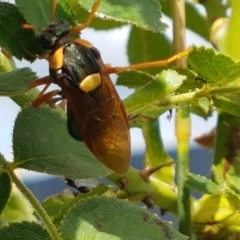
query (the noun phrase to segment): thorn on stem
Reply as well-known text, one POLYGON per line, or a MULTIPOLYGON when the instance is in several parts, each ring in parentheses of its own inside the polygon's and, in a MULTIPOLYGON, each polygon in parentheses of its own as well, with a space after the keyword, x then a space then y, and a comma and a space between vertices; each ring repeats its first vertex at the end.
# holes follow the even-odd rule
POLYGON ((162 168, 166 166, 174 164, 175 162, 172 161, 172 162, 165 163, 154 167, 147 167, 144 169, 140 171, 140 174, 145 181, 149 181, 149 177, 154 173, 161 169, 162 168))

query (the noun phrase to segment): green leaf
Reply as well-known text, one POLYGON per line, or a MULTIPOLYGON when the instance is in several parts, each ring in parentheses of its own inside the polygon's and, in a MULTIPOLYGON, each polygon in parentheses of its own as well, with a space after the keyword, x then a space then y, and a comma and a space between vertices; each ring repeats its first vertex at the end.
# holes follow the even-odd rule
POLYGON ((239 219, 240 215, 238 210, 239 200, 238 201, 231 195, 223 193, 225 194, 213 195, 208 195, 206 194, 201 197, 198 201, 197 207, 194 210, 192 214, 192 226, 196 234, 200 235, 206 239, 226 240, 231 235, 238 232, 240 228, 239 219), (212 229, 212 231, 206 231, 206 229, 212 229))
MULTIPOLYGON (((107 30, 115 28, 117 28, 124 25, 124 24, 113 19, 106 18, 102 19, 103 18, 98 18, 94 17, 91 22, 89 27, 92 28, 94 28, 96 30, 107 30)), ((89 12, 80 5, 81 3, 82 2, 78 3, 78 0, 66 0, 69 5, 70 8, 74 15, 74 17, 80 24, 85 23, 89 15, 89 12)))
POLYGON ((62 175, 69 177, 88 178, 94 177, 95 178, 102 176, 107 175, 108 171, 93 155, 86 147, 84 143, 75 140, 71 138, 67 131, 66 123, 66 119, 57 111, 48 107, 42 107, 34 110, 31 106, 22 110, 18 116, 15 123, 13 135, 13 141, 14 161, 17 163, 23 168, 31 170, 53 174, 62 175))
POLYGON ((240 116, 240 110, 239 112, 240 106, 239 97, 239 93, 235 94, 232 94, 227 96, 215 95, 212 98, 214 105, 218 110, 223 111, 236 116, 240 116))
MULTIPOLYGON (((104 17, 113 19, 120 22, 125 23, 130 23, 140 28, 156 32, 160 32, 166 29, 167 25, 159 20, 161 17, 161 10, 160 12, 161 7, 158 0, 141 0, 143 1, 133 0, 130 1, 126 0, 121 1, 115 0, 101 0, 99 8, 98 13, 104 14, 104 17)), ((80 3, 85 9, 90 10, 93 4, 93 1, 85 0, 81 0, 80 3)))
POLYGON ((224 181, 228 174, 238 175, 240 174, 239 157, 240 156, 239 149, 240 137, 239 139, 240 133, 240 117, 221 111, 218 117, 218 121, 216 131, 216 137, 214 143, 215 152, 214 153, 214 159, 215 171, 217 171, 219 176, 221 176, 224 181))
POLYGON ((6 50, 2 49, 0 52, 0 70, 1 74, 3 72, 8 72, 13 70, 16 69, 16 65, 13 58, 6 50))
POLYGON ((33 240, 50 240, 51 238, 45 229, 38 224, 34 223, 27 222, 23 222, 21 223, 12 223, 8 226, 0 228, 0 239, 13 240, 17 240, 15 239, 22 240, 30 239, 33 240))
POLYGON ((66 240, 89 239, 101 239, 108 240, 121 239, 127 240, 138 239, 174 239, 178 240, 187 239, 187 238, 171 228, 169 224, 161 221, 157 216, 158 215, 149 212, 144 208, 137 206, 131 205, 124 201, 109 197, 93 197, 86 200, 78 202, 68 213, 65 217, 62 227, 63 238, 66 240))
MULTIPOLYGON (((118 78, 116 84, 117 85, 121 85, 136 89, 138 90, 151 83, 157 81, 154 79, 156 78, 151 75, 143 72, 135 71, 125 71, 118 74, 118 78)), ((184 75, 187 77, 178 88, 174 89, 176 94, 183 93, 188 93, 192 91, 196 91, 196 89, 200 89, 204 87, 205 86, 203 81, 193 72, 188 69, 176 68, 174 68, 179 74, 184 75)), ((191 112, 195 113, 202 117, 206 118, 209 116, 210 112, 210 104, 208 99, 206 98, 199 98, 201 99, 192 100, 191 103, 191 112)), ((159 108, 156 108, 156 115, 158 111, 159 113, 159 108)))
POLYGON ((224 181, 223 176, 222 171, 221 173, 215 165, 212 165, 211 170, 212 175, 211 177, 214 183, 218 184, 216 185, 221 185, 225 184, 225 179, 224 181))
MULTIPOLYGON (((176 71, 172 70, 165 70, 155 78, 155 81, 151 81, 150 83, 145 85, 134 92, 134 93, 124 100, 125 107, 129 115, 135 116, 140 115, 146 117, 154 118, 159 116, 163 112, 165 111, 170 107, 163 105, 158 104, 160 100, 164 102, 164 97, 170 94, 173 94, 176 89, 182 84, 185 79, 185 76, 179 75, 176 71)), ((132 78, 129 78, 133 81, 136 81, 132 78)))
POLYGON ((196 91, 198 89, 204 88, 205 84, 204 80, 200 78, 197 74, 189 69, 185 68, 181 68, 177 67, 178 68, 174 68, 178 73, 187 77, 187 78, 176 91, 177 94, 182 93, 187 93, 192 91, 196 91))
MULTIPOLYGON (((35 58, 27 53, 29 52, 34 53, 39 53, 40 51, 33 33, 34 32, 23 29, 22 25, 26 22, 23 17, 21 13, 20 13, 15 5, 4 2, 0 2, 0 33, 1 31, 0 45, 15 57, 20 60, 24 57, 28 60, 32 60, 35 58)), ((32 1, 30 5, 33 11, 32 5, 32 1)))
POLYGON ((230 83, 230 82, 235 80, 240 77, 240 62, 238 63, 235 62, 230 58, 222 54, 218 54, 213 51, 215 50, 204 48, 205 47, 201 47, 199 48, 194 48, 194 49, 188 56, 188 61, 190 68, 194 71, 204 80, 208 83, 213 84, 219 84, 230 83))
POLYGON ((29 90, 28 85, 29 83, 37 78, 36 74, 29 68, 27 67, 23 68, 22 68, 14 70, 10 72, 2 73, 0 73, 0 95, 7 96, 11 96, 23 93, 29 90))
POLYGON ((205 119, 206 119, 211 116, 212 111, 211 110, 211 105, 209 99, 207 97, 204 97, 191 101, 190 111, 195 114, 205 119))
POLYGON ((145 85, 155 81, 155 78, 151 75, 147 73, 143 72, 135 71, 123 71, 118 74, 116 85, 120 85, 129 87, 130 88, 138 89, 144 86, 145 85))
POLYGON ((210 31, 209 30, 209 24, 204 14, 202 14, 197 5, 192 3, 188 1, 186 1, 186 24, 187 28, 193 31, 201 36, 207 40, 209 40, 210 31))
POLYGON ((13 187, 7 204, 4 209, 1 216, 1 220, 4 222, 9 222, 7 223, 14 222, 20 222, 25 221, 32 222, 36 222, 38 221, 34 213, 33 207, 32 206, 23 194, 15 187, 14 189, 13 187))
POLYGON ((0 170, 6 162, 6 160, 2 153, 0 151, 0 170))
POLYGON ((221 188, 216 184, 210 180, 205 177, 191 173, 188 173, 186 181, 186 185, 191 189, 196 190, 203 193, 208 194, 220 194, 221 192, 221 188))
MULTIPOLYGON (((22 18, 26 18, 22 20, 22 22, 16 24, 18 31, 21 31, 23 36, 18 40, 21 45, 21 49, 24 53, 24 56, 26 59, 35 60, 37 55, 41 55, 42 51, 38 43, 35 35, 33 30, 29 29, 23 29, 22 25, 26 23, 26 21, 35 27, 36 34, 39 35, 39 29, 44 28, 50 24, 53 19, 64 19, 68 21, 71 25, 75 25, 75 23, 68 6, 64 0, 59 0, 57 5, 56 14, 52 17, 52 1, 46 0, 37 1, 27 0, 16 0, 16 3, 22 18)), ((16 34, 15 33, 15 37, 20 35, 16 34)))
POLYGON ((240 60, 240 46, 236 43, 239 41, 240 35, 239 30, 238 32, 239 26, 239 16, 240 6, 240 2, 235 0, 231 2, 231 13, 229 17, 228 27, 225 29, 227 29, 224 44, 225 45, 224 52, 231 57, 236 60, 240 60))
POLYGON ((211 26, 216 19, 228 16, 227 12, 225 11, 229 10, 229 5, 227 4, 223 4, 223 2, 218 0, 208 0, 206 1, 198 1, 204 8, 207 14, 207 19, 210 26, 211 26))
POLYGON ((8 174, 3 172, 3 173, 0 174, 0 196, 1 194, 0 203, 0 216, 10 196, 11 190, 11 180, 8 174))
POLYGON ((75 25, 75 22, 73 18, 70 10, 65 0, 58 0, 57 3, 58 3, 56 11, 53 17, 52 14, 52 1, 46 0, 37 1, 29 0, 16 0, 17 8, 18 6, 20 13, 21 11, 24 16, 24 17, 27 21, 28 22, 34 26, 40 28, 44 28, 50 24, 53 20, 58 20, 63 19, 69 22, 71 25, 75 25))
MULTIPOLYGON (((205 83, 203 79, 201 78, 195 73, 189 69, 176 67, 178 68, 174 68, 179 74, 184 75, 188 78, 183 82, 183 84, 174 92, 177 94, 184 94, 193 92, 197 90, 203 89, 205 87, 205 83)), ((190 110, 191 112, 200 116, 206 119, 210 116, 211 113, 210 108, 211 107, 209 99, 205 97, 201 97, 203 98, 191 99, 190 102, 191 102, 190 106, 190 110)))
POLYGON ((65 191, 61 194, 47 198, 43 203, 43 206, 46 211, 51 218, 54 219, 54 224, 56 224, 60 225, 63 218, 71 207, 76 204, 77 201, 88 198, 88 197, 98 195, 103 195, 109 189, 106 185, 100 184, 89 192, 83 194, 78 192, 77 194, 75 191, 75 195, 72 193, 70 188, 65 189, 65 191))
MULTIPOLYGON (((171 44, 168 38, 163 34, 146 31, 142 29, 136 27, 132 27, 129 38, 128 43, 127 50, 128 48, 128 54, 129 62, 132 64, 144 62, 155 61, 153 60, 165 59, 169 57, 171 53, 171 44)), ((160 72, 159 68, 151 68, 146 71, 154 75, 160 72)))
POLYGON ((239 198, 240 198, 239 193, 240 195, 240 177, 238 175, 234 174, 228 174, 227 177, 228 186, 229 186, 237 193, 239 198))
POLYGON ((57 195, 51 196, 44 200, 44 201, 42 204, 48 215, 52 218, 52 222, 53 220, 55 225, 57 221, 59 225, 59 223, 60 221, 55 220, 57 219, 61 219, 62 217, 66 212, 66 211, 74 200, 75 200, 75 197, 72 195, 71 197, 66 195, 67 194, 61 194, 57 195))

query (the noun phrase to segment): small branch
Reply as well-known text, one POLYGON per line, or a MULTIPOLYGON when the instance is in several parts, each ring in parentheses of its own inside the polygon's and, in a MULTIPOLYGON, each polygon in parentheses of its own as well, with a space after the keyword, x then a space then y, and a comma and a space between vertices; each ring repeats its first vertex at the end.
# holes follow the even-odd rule
MULTIPOLYGON (((141 124, 142 130, 146 145, 145 166, 147 166, 151 168, 157 167, 162 164, 166 164, 167 163, 172 162, 172 158, 167 154, 163 144, 161 135, 160 131, 158 118, 156 119, 150 119, 144 118, 141 124)), ((167 168, 161 169, 158 171, 154 173, 155 177, 169 184, 173 184, 174 182, 174 172, 175 166, 173 165, 174 166, 170 166, 167 168)))
POLYGON ((160 106, 162 106, 172 104, 176 104, 181 103, 185 101, 191 101, 191 100, 203 97, 210 97, 215 94, 224 94, 240 92, 240 86, 221 86, 211 87, 211 88, 207 86, 206 88, 204 87, 200 90, 198 90, 188 93, 181 94, 165 98, 157 103, 156 104, 160 106))
POLYGON ((183 102, 180 107, 177 111, 176 117, 175 132, 178 142, 178 156, 177 175, 178 197, 178 207, 179 227, 179 231, 187 236, 191 237, 191 223, 190 200, 190 192, 189 188, 185 184, 186 177, 189 170, 189 141, 191 133, 191 122, 189 110, 189 102, 183 102))
MULTIPOLYGON (((190 237, 191 239, 191 224, 190 201, 190 191, 185 184, 186 177, 189 167, 189 141, 190 137, 191 127, 190 111, 189 102, 185 101, 179 104, 179 109, 177 109, 175 125, 175 132, 178 142, 178 162, 177 173, 178 195, 178 207, 179 229, 180 232, 190 237)), ((171 0, 172 13, 173 25, 173 40, 174 54, 177 54, 185 49, 185 30, 186 26, 185 19, 185 0, 171 0)), ((175 65, 183 68, 187 68, 187 62, 185 57, 177 60, 175 65)))
POLYGON ((145 109, 149 108, 153 105, 159 106, 160 107, 164 107, 164 109, 171 108, 175 105, 173 104, 178 104, 182 103, 186 101, 190 101, 203 97, 210 97, 215 94, 224 94, 240 92, 240 86, 223 86, 209 87, 207 84, 205 88, 204 86, 202 89, 190 92, 167 97, 157 101, 156 102, 152 102, 149 104, 144 105, 144 107, 135 109, 133 109, 130 111, 128 111, 128 115, 133 115, 142 111, 145 109))
MULTIPOLYGON (((177 198, 178 200, 177 191, 173 186, 162 181, 155 177, 151 176, 149 177, 149 181, 146 181, 141 175, 139 170, 130 167, 128 171, 125 176, 127 180, 127 184, 124 184, 124 186, 121 190, 121 194, 126 198, 131 202, 137 202, 142 201, 148 196, 153 195, 155 196, 154 200, 154 204, 160 208, 167 210, 177 216, 177 198), (126 194, 122 194, 123 192, 126 194)), ((107 177, 108 179, 118 186, 122 187, 123 185, 119 180, 119 176, 113 173, 107 177)))
MULTIPOLYGON (((176 54, 183 51, 184 50, 186 46, 185 41, 185 30, 186 26, 185 19, 185 2, 184 0, 180 0, 176 1, 177 0, 171 0, 172 15, 173 23, 173 50, 174 54, 176 54)), ((181 58, 176 60, 175 64, 176 66, 185 67, 187 66, 187 62, 185 57, 183 57, 181 58)))
POLYGON ((50 235, 52 240, 61 240, 61 238, 57 230, 52 222, 50 218, 42 206, 35 197, 26 187, 18 178, 12 171, 8 171, 13 181, 18 188, 24 195, 32 205, 34 208, 36 212, 45 225, 46 229, 50 235))

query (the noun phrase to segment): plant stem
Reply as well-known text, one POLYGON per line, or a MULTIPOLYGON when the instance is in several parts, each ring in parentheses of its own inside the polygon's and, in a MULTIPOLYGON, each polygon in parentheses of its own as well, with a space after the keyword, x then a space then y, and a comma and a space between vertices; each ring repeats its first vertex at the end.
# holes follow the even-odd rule
MULTIPOLYGON (((166 163, 173 161, 171 157, 166 153, 162 140, 159 127, 159 123, 158 118, 156 119, 146 119, 148 118, 142 120, 142 128, 144 139, 145 139, 146 147, 145 166, 151 167, 155 167, 160 165, 166 163)), ((171 185, 172 184, 173 186, 174 180, 174 174, 175 164, 168 166, 161 169, 154 173, 154 176, 160 180, 167 183, 171 185)))
POLYGON ((179 231, 184 234, 190 237, 191 235, 191 224, 190 201, 190 192, 189 188, 185 184, 186 177, 189 167, 189 141, 191 130, 191 121, 189 111, 189 102, 183 102, 177 112, 176 117, 175 132, 178 142, 178 157, 177 174, 178 196, 178 209, 179 227, 179 231))
POLYGON ((238 31, 239 27, 239 17, 240 5, 240 1, 238 0, 232 0, 231 3, 231 14, 229 18, 229 21, 225 38, 223 39, 225 40, 224 43, 224 53, 228 55, 232 58, 236 60, 240 60, 240 48, 239 44, 237 44, 238 41, 240 36, 240 32, 238 31))
MULTIPOLYGON (((191 224, 190 201, 190 191, 185 184, 186 177, 189 167, 189 141, 191 129, 191 123, 189 106, 188 102, 185 101, 179 104, 179 108, 177 111, 175 124, 176 132, 175 132, 178 142, 178 162, 177 173, 178 195, 178 207, 179 229, 180 232, 190 237, 191 239, 191 224)), ((174 54, 177 54, 185 49, 185 27, 186 29, 185 20, 185 1, 183 0, 175 1, 177 0, 171 0, 172 15, 173 23, 173 44, 174 54)), ((187 65, 186 58, 181 58, 176 61, 177 66, 185 68, 187 65)))
POLYGON ((12 179, 15 184, 28 200, 31 203, 38 215, 45 225, 46 229, 50 235, 52 240, 61 240, 61 238, 57 230, 52 222, 50 218, 42 206, 35 197, 25 186, 18 178, 13 171, 8 171, 12 179))
MULTIPOLYGON (((226 175, 229 171, 235 176, 239 176, 239 166, 238 168, 239 163, 237 159, 239 159, 239 145, 240 117, 224 112, 220 112, 218 116, 214 146, 214 152, 213 163, 217 171, 219 176, 222 176, 225 181, 226 175)), ((212 174, 212 179, 214 176, 212 174)))
MULTIPOLYGON (((180 0, 176 1, 175 0, 171 0, 172 15, 173 23, 173 50, 174 54, 176 54, 183 51, 185 48, 185 27, 186 29, 185 20, 185 2, 184 0, 180 0)), ((185 67, 187 66, 186 59, 187 58, 183 57, 181 58, 176 60, 175 63, 176 66, 185 67)))
MULTIPOLYGON (((178 198, 176 189, 173 188, 173 186, 162 181, 155 177, 151 176, 149 177, 149 181, 144 180, 141 176, 139 170, 132 167, 130 167, 125 176, 123 177, 127 179, 127 183, 121 191, 121 195, 124 191, 124 199, 127 199, 132 202, 137 202, 141 201, 146 197, 153 194, 155 195, 154 202, 155 206, 157 206, 162 209, 167 210, 177 216, 177 200, 178 198)), ((121 187, 118 175, 113 173, 109 175, 106 177, 112 182, 121 187)), ((194 198, 190 199, 194 202, 195 200, 194 198)))
POLYGON ((220 86, 222 85, 216 86, 211 86, 207 84, 201 89, 198 89, 194 91, 171 96, 168 96, 159 100, 154 101, 147 104, 142 107, 128 109, 128 115, 133 115, 140 112, 145 110, 145 109, 149 108, 153 105, 159 106, 160 110, 162 110, 162 114, 167 109, 173 108, 174 104, 178 104, 187 101, 191 101, 198 98, 205 97, 209 98, 213 96, 211 95, 218 94, 222 94, 224 97, 224 94, 240 92, 240 86, 220 86))
POLYGON ((216 86, 218 87, 214 87, 208 88, 210 87, 204 88, 200 89, 202 90, 197 90, 189 93, 185 93, 173 96, 168 97, 155 103, 156 105, 161 106, 170 106, 173 104, 177 104, 182 103, 186 101, 191 101, 191 100, 203 97, 210 97, 214 94, 218 94, 216 93, 222 94, 226 94, 231 93, 240 92, 240 86, 216 86))

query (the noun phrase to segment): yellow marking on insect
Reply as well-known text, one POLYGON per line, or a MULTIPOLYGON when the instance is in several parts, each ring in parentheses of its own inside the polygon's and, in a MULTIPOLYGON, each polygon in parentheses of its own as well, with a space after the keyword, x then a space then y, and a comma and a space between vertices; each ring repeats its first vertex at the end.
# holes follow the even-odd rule
POLYGON ((49 61, 50 63, 50 69, 55 70, 60 69, 63 65, 64 57, 63 50, 65 46, 63 45, 54 52, 49 61))
POLYGON ((83 79, 83 81, 79 84, 79 88, 83 91, 85 92, 89 92, 97 88, 101 83, 101 77, 99 73, 94 73, 96 74, 92 74, 83 79))

